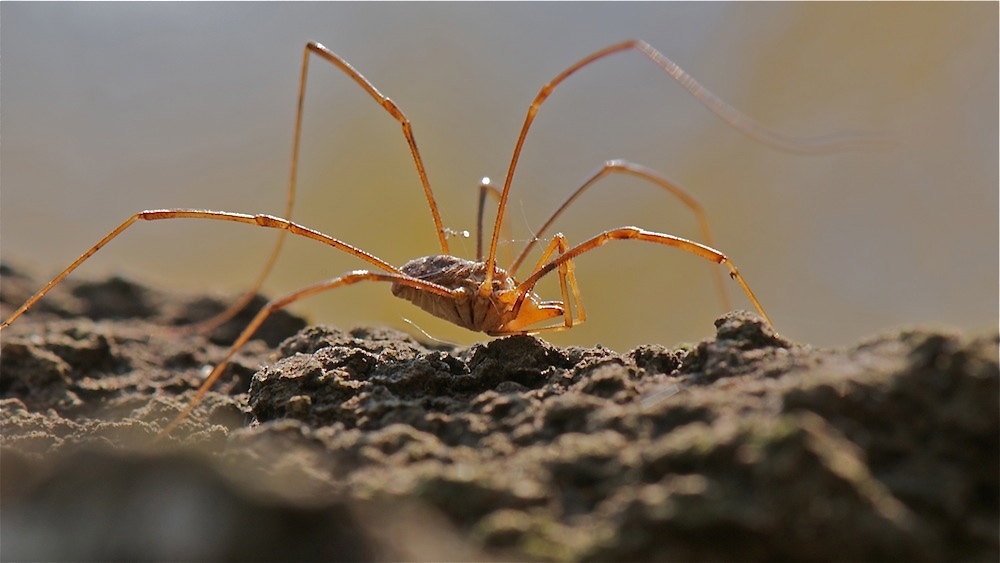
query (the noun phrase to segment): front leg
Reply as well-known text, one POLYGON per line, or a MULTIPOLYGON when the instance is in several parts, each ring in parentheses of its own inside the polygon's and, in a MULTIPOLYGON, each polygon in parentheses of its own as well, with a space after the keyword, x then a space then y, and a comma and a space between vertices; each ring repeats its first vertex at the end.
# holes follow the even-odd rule
MULTIPOLYGON (((534 284, 516 289, 512 309, 512 318, 503 325, 500 334, 509 334, 555 330, 564 330, 583 323, 586 319, 586 314, 575 276, 575 268, 572 259, 566 259, 558 265, 557 270, 562 300, 538 302, 534 298, 533 290, 534 284), (532 329, 526 328, 558 316, 563 316, 563 323, 550 325, 532 329)), ((553 254, 563 255, 570 247, 563 233, 557 233, 546 247, 534 269, 538 271, 549 261, 553 254)))

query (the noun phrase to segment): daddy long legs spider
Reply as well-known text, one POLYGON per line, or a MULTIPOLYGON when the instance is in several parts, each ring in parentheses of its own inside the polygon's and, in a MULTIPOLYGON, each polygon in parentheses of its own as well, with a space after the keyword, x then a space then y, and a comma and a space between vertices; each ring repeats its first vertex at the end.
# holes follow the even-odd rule
MULTIPOLYGON (((644 241, 678 249, 726 267, 759 314, 770 323, 765 311, 732 261, 714 246, 705 212, 692 195, 647 167, 620 160, 607 161, 568 196, 538 229, 515 259, 504 269, 496 261, 501 231, 505 228, 508 199, 522 147, 535 116, 552 91, 571 75, 597 61, 620 52, 635 51, 646 57, 718 116, 750 137, 780 150, 803 154, 823 154, 884 144, 882 137, 855 134, 808 138, 792 138, 769 130, 713 95, 677 65, 643 41, 631 40, 606 47, 576 62, 543 86, 528 108, 501 190, 484 183, 480 188, 476 260, 461 259, 450 254, 447 236, 410 123, 400 108, 343 59, 317 42, 308 42, 303 53, 288 189, 283 216, 194 209, 165 209, 141 211, 126 219, 55 277, 4 321, 0 329, 6 328, 88 258, 140 220, 199 219, 239 223, 279 230, 277 240, 261 271, 246 293, 221 314, 188 328, 208 332, 239 313, 260 289, 273 267, 288 233, 325 244, 364 261, 370 269, 352 271, 302 288, 268 302, 246 326, 196 392, 187 407, 162 431, 167 434, 189 415, 235 356, 270 314, 293 303, 322 292, 366 281, 390 282, 392 294, 409 301, 432 314, 467 329, 495 336, 568 329, 587 320, 574 269, 574 258, 617 240, 644 241), (310 60, 314 56, 331 63, 361 87, 400 124, 418 174, 440 244, 440 254, 417 258, 397 267, 356 246, 292 221, 306 84, 310 60), (632 226, 609 229, 574 245, 558 232, 551 237, 531 271, 519 282, 516 275, 532 248, 539 243, 556 218, 586 190, 610 174, 632 175, 662 188, 697 215, 704 243, 632 226), (497 212, 487 252, 483 255, 483 212, 488 195, 497 201, 497 212), (555 272, 561 296, 559 300, 543 300, 533 291, 540 279, 555 272)), ((715 268, 715 279, 724 303, 728 307, 721 271, 715 268)))

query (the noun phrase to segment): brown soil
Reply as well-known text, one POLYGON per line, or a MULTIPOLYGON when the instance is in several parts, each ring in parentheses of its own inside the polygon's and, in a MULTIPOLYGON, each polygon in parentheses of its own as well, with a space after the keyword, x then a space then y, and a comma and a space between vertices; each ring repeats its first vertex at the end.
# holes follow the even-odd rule
MULTIPOLYGON (((169 294, 118 277, 94 281, 66 281, 2 334, 0 488, 3 560, 350 560, 447 559, 628 560, 998 560, 1000 556, 1000 398, 997 333, 975 336, 920 328, 891 331, 845 349, 820 349, 784 340, 747 312, 718 318, 716 338, 677 350, 652 343, 622 354, 603 348, 555 348, 537 337, 521 336, 486 341, 468 348, 430 345, 389 329, 312 327, 290 314, 277 315, 241 353, 201 406, 173 435, 156 443, 157 432, 187 404, 208 365, 219 359, 249 314, 206 337, 170 329, 211 315, 225 306, 215 297, 169 294)), ((4 318, 41 284, 3 265, 0 298, 4 318)))

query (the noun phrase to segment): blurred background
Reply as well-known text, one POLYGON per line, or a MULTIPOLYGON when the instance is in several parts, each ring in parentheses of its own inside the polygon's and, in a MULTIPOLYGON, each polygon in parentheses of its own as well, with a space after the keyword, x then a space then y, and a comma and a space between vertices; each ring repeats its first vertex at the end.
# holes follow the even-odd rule
MULTIPOLYGON (((301 56, 305 41, 317 40, 344 57, 398 104, 410 119, 447 228, 474 230, 477 182, 486 175, 501 183, 528 105, 541 86, 573 62, 604 46, 632 37, 645 39, 723 99, 778 132, 806 136, 856 130, 890 132, 900 143, 892 150, 804 158, 771 150, 727 126, 637 52, 618 54, 579 72, 557 89, 542 108, 525 145, 508 208, 516 246, 605 159, 623 158, 654 168, 694 193, 708 209, 718 247, 738 265, 783 334, 816 345, 842 345, 900 324, 931 323, 971 328, 996 327, 998 311, 998 11, 996 3, 915 4, 531 3, 250 3, 3 3, 0 7, 0 160, 0 255, 43 276, 52 276, 129 215, 143 209, 186 207, 278 214, 284 206, 301 56)), ((400 126, 345 75, 313 58, 307 96, 298 201, 294 219, 396 263, 439 252, 431 220, 400 126)), ((724 311, 704 261, 668 248, 622 241, 579 257, 576 269, 590 319, 584 326, 545 337, 558 344, 603 345, 624 351, 637 344, 691 342, 715 333, 711 321, 724 311)), ((116 272, 165 288, 236 293, 254 279, 277 233, 229 223, 178 220, 133 226, 77 272, 84 277, 116 272)), ((588 193, 555 226, 573 242, 624 224, 700 239, 693 215, 657 188, 626 177, 607 179, 588 193)), ((414 332, 406 318, 436 338, 466 344, 485 338, 442 322, 393 297, 385 284, 361 284, 309 299, 293 307, 312 321, 337 325, 382 324, 414 332)), ((274 296, 365 265, 315 242, 291 240, 264 290, 274 296)), ((451 238, 453 254, 473 258, 474 239, 451 238)), ((734 283, 727 283, 737 308, 751 308, 734 283)), ((554 282, 538 286, 545 298, 559 298, 554 282)))

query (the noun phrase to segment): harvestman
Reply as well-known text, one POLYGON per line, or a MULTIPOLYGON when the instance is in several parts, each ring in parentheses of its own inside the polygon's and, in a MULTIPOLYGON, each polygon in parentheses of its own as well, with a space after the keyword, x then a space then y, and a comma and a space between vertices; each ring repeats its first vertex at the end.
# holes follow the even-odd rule
MULTIPOLYGON (((638 240, 670 246, 726 266, 760 315, 770 324, 765 311, 732 261, 714 248, 705 212, 693 196, 648 168, 620 160, 607 161, 557 207, 507 269, 498 267, 496 255, 512 180, 526 135, 541 105, 561 82, 582 68, 615 53, 634 50, 647 57, 719 117, 747 135, 777 149, 798 154, 825 154, 885 144, 884 138, 860 134, 847 134, 806 139, 789 137, 771 131, 722 101, 661 53, 643 41, 631 40, 604 48, 571 65, 543 87, 529 107, 501 191, 485 183, 480 188, 476 261, 451 256, 446 234, 410 124, 404 113, 349 64, 319 43, 308 42, 303 53, 288 191, 283 217, 194 209, 168 209, 141 211, 129 217, 42 288, 0 325, 0 330, 7 327, 78 266, 137 221, 186 218, 236 222, 280 230, 276 244, 251 288, 233 305, 215 317, 191 326, 190 330, 209 331, 236 315, 258 292, 275 263, 287 233, 312 239, 357 257, 378 271, 356 270, 336 278, 316 283, 268 302, 249 323, 207 377, 187 407, 162 432, 169 433, 193 411, 239 349, 245 344, 270 314, 297 301, 327 290, 366 281, 390 282, 392 293, 439 317, 473 331, 481 331, 493 336, 566 329, 585 321, 586 316, 574 272, 573 259, 612 240, 638 240), (357 247, 291 221, 294 202, 308 64, 313 54, 333 64, 358 84, 400 124, 416 167, 441 246, 441 254, 414 259, 398 268, 357 247), (632 175, 662 187, 696 214, 705 244, 671 235, 628 226, 607 230, 572 247, 560 232, 548 243, 531 273, 519 283, 514 276, 530 251, 555 220, 577 197, 599 180, 613 173, 632 175), (487 194, 497 198, 498 206, 488 254, 482 258, 482 218, 487 194), (542 301, 533 291, 540 278, 556 271, 562 299, 542 301)), ((716 284, 728 309, 728 303, 719 269, 714 269, 716 284)))

